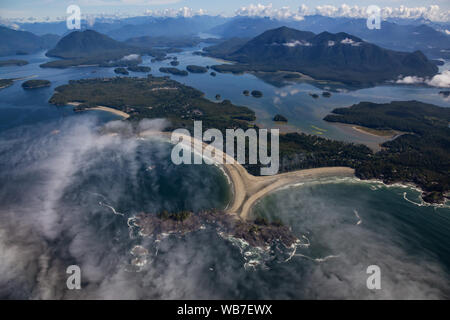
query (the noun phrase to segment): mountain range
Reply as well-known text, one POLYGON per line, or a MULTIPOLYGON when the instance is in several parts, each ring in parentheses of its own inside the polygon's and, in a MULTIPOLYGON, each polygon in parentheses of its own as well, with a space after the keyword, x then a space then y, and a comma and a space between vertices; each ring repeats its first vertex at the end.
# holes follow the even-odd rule
MULTIPOLYGON (((296 29, 318 33, 326 31, 335 33, 340 32, 349 33, 367 41, 392 50, 411 51, 419 50, 429 57, 434 59, 443 58, 450 59, 450 25, 446 23, 438 23, 423 19, 389 19, 381 22, 381 29, 371 30, 367 28, 365 18, 332 17, 317 15, 305 15, 302 20, 277 19, 265 17, 251 17, 243 16, 229 17, 202 15, 197 15, 192 17, 162 17, 144 16, 119 19, 98 18, 90 21, 82 20, 82 30, 90 29, 109 36, 114 39, 122 41, 132 38, 148 36, 153 37, 179 38, 188 36, 193 37, 203 34, 215 35, 225 39, 236 38, 253 38, 266 31, 284 26, 296 29)), ((20 30, 32 32, 40 36, 50 33, 62 36, 69 34, 71 31, 67 29, 65 21, 46 23, 41 22, 29 23, 16 23, 20 30)))
POLYGON ((367 41, 392 50, 413 51, 420 50, 431 58, 450 58, 450 35, 446 34, 444 30, 447 26, 443 26, 424 21, 402 20, 398 19, 393 21, 382 21, 380 29, 369 30, 366 25, 366 19, 356 18, 334 17, 328 17, 317 15, 305 16, 303 20, 299 21, 290 20, 288 21, 258 17, 236 17, 219 26, 213 28, 208 32, 224 38, 231 38, 238 37, 245 38, 254 37, 268 30, 284 26, 291 27, 291 28, 319 33, 327 31, 335 33, 340 32, 345 32, 359 37, 367 41), (436 30, 436 28, 440 28, 443 32, 436 30))

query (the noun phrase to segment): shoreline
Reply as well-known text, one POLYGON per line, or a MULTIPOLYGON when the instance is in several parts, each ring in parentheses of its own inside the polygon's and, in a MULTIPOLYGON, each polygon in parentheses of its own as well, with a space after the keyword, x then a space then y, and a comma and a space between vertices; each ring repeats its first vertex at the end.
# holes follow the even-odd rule
POLYGON ((97 106, 95 107, 86 109, 89 110, 98 110, 107 112, 112 113, 119 116, 124 117, 122 118, 127 119, 131 116, 130 115, 122 111, 107 107, 103 106, 97 106))
MULTIPOLYGON (((98 106, 94 107, 89 107, 82 111, 96 110, 108 112, 124 118, 124 119, 128 119, 130 116, 130 115, 124 112, 113 108, 102 106, 98 106)), ((79 102, 68 102, 67 105, 77 107, 83 104, 79 102)))
MULTIPOLYGON (((304 182, 307 180, 331 177, 354 177, 355 170, 347 167, 328 167, 300 170, 278 174, 271 176, 254 176, 247 172, 247 170, 233 158, 228 155, 221 150, 214 149, 214 154, 223 159, 223 164, 214 159, 210 159, 223 170, 230 184, 232 196, 229 203, 226 207, 225 212, 231 214, 245 221, 251 220, 251 210, 256 202, 267 195, 284 187, 304 182)), ((212 147, 201 141, 196 141, 193 137, 178 135, 183 138, 183 143, 189 140, 187 147, 191 147, 191 152, 198 153, 207 146, 212 147)), ((167 132, 149 131, 141 132, 140 137, 145 137, 157 135, 166 137, 170 139, 171 134, 167 132)))
MULTIPOLYGON (((421 206, 428 206, 436 208, 447 208, 449 200, 447 198, 441 203, 429 203, 423 200, 425 192, 418 186, 412 183, 404 182, 396 182, 391 184, 387 184, 380 180, 374 179, 364 180, 357 177, 353 168, 345 167, 327 167, 306 169, 289 172, 281 173, 271 176, 254 176, 248 173, 244 167, 228 155, 222 151, 215 149, 219 156, 222 155, 224 162, 220 163, 211 159, 214 163, 224 174, 230 186, 230 200, 224 210, 225 212, 245 221, 249 221, 253 219, 252 211, 253 207, 263 198, 273 193, 284 189, 317 182, 322 183, 329 181, 351 179, 348 181, 360 183, 381 185, 387 188, 398 187, 413 190, 419 193, 420 204, 405 198, 405 200, 421 206), (230 163, 225 162, 228 159, 230 163)), ((188 136, 185 138, 191 138, 191 151, 198 154, 200 145, 204 148, 209 145, 202 142, 195 143, 194 138, 188 136)), ((170 139, 170 132, 141 132, 141 136, 159 135, 170 139)))
POLYGON ((331 125, 345 135, 351 141, 355 143, 362 144, 366 146, 372 150, 372 151, 377 152, 381 151, 382 149, 381 145, 385 142, 393 140, 400 135, 384 136, 378 135, 368 132, 356 127, 355 125, 351 124, 341 123, 337 122, 335 123, 330 123, 331 125))

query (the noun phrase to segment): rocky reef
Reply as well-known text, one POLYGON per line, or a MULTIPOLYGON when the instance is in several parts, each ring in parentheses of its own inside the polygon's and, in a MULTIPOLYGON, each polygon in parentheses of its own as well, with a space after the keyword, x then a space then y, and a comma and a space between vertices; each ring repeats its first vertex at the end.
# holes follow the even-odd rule
POLYGON ((151 213, 142 213, 133 218, 130 226, 138 228, 139 234, 144 237, 154 237, 159 238, 165 235, 171 234, 176 235, 182 235, 202 229, 206 225, 210 225, 214 227, 220 232, 232 237, 244 240, 252 247, 265 248, 277 242, 281 243, 286 247, 290 247, 300 240, 292 233, 290 228, 278 221, 270 222, 263 218, 259 218, 252 222, 243 220, 235 215, 216 210, 209 210, 196 213, 186 211, 175 213, 169 213, 166 211, 157 214, 151 213))

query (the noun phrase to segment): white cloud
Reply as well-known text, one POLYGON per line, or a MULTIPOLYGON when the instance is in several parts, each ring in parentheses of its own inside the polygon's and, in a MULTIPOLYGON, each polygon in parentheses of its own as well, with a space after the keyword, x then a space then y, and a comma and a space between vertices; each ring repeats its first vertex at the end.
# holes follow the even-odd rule
POLYGON ((407 76, 403 78, 397 80, 396 83, 401 84, 424 84, 435 87, 446 88, 450 88, 450 70, 446 70, 441 73, 436 75, 430 79, 429 78, 425 78, 414 76, 407 76))
POLYGON ((191 8, 187 7, 182 7, 184 8, 175 9, 153 10, 146 10, 145 13, 146 15, 160 17, 185 17, 187 18, 199 15, 203 15, 207 14, 207 11, 203 9, 195 10, 191 8))
POLYGON ((425 82, 430 86, 441 87, 450 88, 450 70, 449 70, 442 72, 442 73, 435 76, 430 80, 425 82))
MULTIPOLYGON (((304 16, 316 14, 326 16, 333 17, 368 18, 367 7, 361 7, 357 5, 351 6, 343 3, 341 6, 325 5, 317 6, 313 8, 309 8, 305 5, 301 5, 296 11, 292 10, 288 7, 274 8, 272 4, 267 5, 259 4, 255 5, 253 4, 241 8, 236 11, 236 15, 242 16, 259 17, 267 17, 275 19, 291 19, 302 20, 304 16)), ((383 19, 392 18, 402 18, 417 19, 421 18, 428 19, 432 21, 450 21, 450 10, 443 10, 437 5, 432 5, 428 7, 407 7, 402 5, 396 8, 390 7, 381 8, 381 14, 383 19)))
POLYGON ((105 0, 80 0, 80 4, 84 6, 126 6, 133 5, 137 6, 152 5, 164 5, 177 3, 181 1, 182 0, 109 0, 111 1, 105 0))
POLYGON ((424 83, 424 79, 416 76, 407 76, 405 77, 400 79, 395 82, 398 84, 415 84, 424 83))
POLYGON ((289 47, 306 46, 311 46, 311 43, 302 40, 302 41, 297 40, 295 41, 290 42, 286 43, 283 43, 283 45, 289 47))
POLYGON ((140 55, 138 54, 129 54, 131 55, 124 56, 121 60, 127 61, 131 61, 138 60, 140 59, 140 55))
MULTIPOLYGON (((361 44, 361 42, 356 42, 353 40, 349 38, 346 38, 341 41, 341 44, 348 44, 354 46, 360 46, 361 44)), ((330 46, 330 42, 329 40, 329 44, 330 46)))
POLYGON ((298 21, 303 19, 303 14, 299 11, 297 12, 293 11, 288 7, 283 7, 278 9, 274 8, 272 4, 267 5, 259 4, 255 5, 251 4, 246 7, 242 7, 236 11, 236 15, 240 16, 259 17, 268 17, 273 19, 284 20, 298 20, 298 21))

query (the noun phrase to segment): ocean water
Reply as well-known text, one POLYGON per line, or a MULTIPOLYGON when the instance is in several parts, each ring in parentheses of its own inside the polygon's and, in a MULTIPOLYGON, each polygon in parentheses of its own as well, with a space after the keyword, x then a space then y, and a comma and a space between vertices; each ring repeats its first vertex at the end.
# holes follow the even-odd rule
MULTIPOLYGON (((105 125, 125 128, 129 126, 113 115, 100 111, 74 114, 71 107, 57 107, 47 104, 55 87, 79 78, 113 76, 113 68, 40 69, 38 65, 49 60, 43 53, 22 57, 31 62, 28 66, 0 68, 0 78, 35 77, 52 81, 52 87, 29 91, 22 90, 20 80, 0 94, 0 298, 84 299, 91 298, 157 299, 161 298, 206 299, 218 298, 239 299, 331 299, 338 298, 375 299, 450 298, 450 208, 423 206, 417 191, 411 188, 350 180, 331 180, 308 183, 276 192, 261 200, 254 209, 256 214, 282 220, 301 241, 293 251, 274 245, 267 251, 258 250, 237 239, 226 237, 211 226, 184 236, 169 236, 161 240, 140 237, 130 231, 128 220, 140 212, 155 213, 164 209, 171 211, 224 208, 231 197, 226 178, 218 168, 209 166, 175 166, 170 161, 171 145, 158 140, 102 135, 98 129, 105 125), (82 291, 66 290, 66 268, 74 263, 82 269, 82 291), (381 290, 369 290, 366 285, 367 267, 378 265, 381 271, 381 290), (145 248, 147 253, 138 257, 131 251, 137 246, 145 248), (142 262, 136 266, 135 258, 142 262)), ((417 87, 385 86, 354 91, 334 92, 331 98, 314 100, 308 93, 322 91, 307 83, 276 87, 250 75, 219 74, 214 78, 207 74, 191 74, 187 77, 171 77, 201 90, 211 99, 218 93, 235 103, 249 106, 257 113, 257 123, 272 125, 270 119, 276 113, 287 115, 292 126, 302 131, 314 133, 313 125, 326 130, 324 135, 342 140, 359 141, 365 137, 353 137, 321 120, 332 108, 347 106, 362 100, 377 101, 417 99, 443 106, 449 105, 438 93, 439 89, 417 87), (261 99, 242 96, 243 89, 264 91, 261 99)), ((182 67, 189 64, 208 65, 218 63, 211 59, 192 55, 196 47, 177 55, 182 67)), ((151 63, 146 56, 143 63, 152 67, 154 75, 161 75, 157 70, 168 62, 151 63)), ((149 122, 146 126, 160 127, 160 122, 149 122)))

